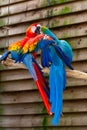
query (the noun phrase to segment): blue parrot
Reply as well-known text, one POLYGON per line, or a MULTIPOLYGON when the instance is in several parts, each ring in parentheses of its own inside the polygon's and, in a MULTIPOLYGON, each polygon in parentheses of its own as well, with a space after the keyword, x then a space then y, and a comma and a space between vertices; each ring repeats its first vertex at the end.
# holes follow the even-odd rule
POLYGON ((58 125, 60 118, 61 114, 62 116, 62 112, 63 96, 62 98, 63 94, 63 90, 65 90, 66 86, 66 78, 65 65, 67 65, 72 71, 73 69, 73 67, 71 65, 73 54, 72 49, 68 43, 64 40, 59 40, 47 27, 43 26, 41 26, 41 33, 46 34, 44 35, 49 36, 51 37, 53 42, 48 43, 48 40, 44 39, 44 43, 43 42, 42 40, 40 46, 42 43, 42 46, 45 42, 46 46, 42 48, 41 57, 41 62, 43 67, 49 67, 50 69, 49 79, 50 93, 51 110, 50 110, 53 114, 54 112, 54 117, 52 121, 52 125, 58 125))

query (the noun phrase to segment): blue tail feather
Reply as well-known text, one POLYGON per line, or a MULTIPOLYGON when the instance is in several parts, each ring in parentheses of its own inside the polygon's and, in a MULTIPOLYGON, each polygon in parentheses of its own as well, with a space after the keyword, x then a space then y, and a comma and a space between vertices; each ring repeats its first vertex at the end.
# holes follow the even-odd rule
POLYGON ((62 113, 62 99, 63 91, 64 83, 63 70, 63 66, 58 66, 52 65, 50 71, 50 100, 52 104, 51 108, 51 112, 55 113, 54 114, 53 120, 52 121, 52 125, 58 125, 60 118, 60 117, 62 113))

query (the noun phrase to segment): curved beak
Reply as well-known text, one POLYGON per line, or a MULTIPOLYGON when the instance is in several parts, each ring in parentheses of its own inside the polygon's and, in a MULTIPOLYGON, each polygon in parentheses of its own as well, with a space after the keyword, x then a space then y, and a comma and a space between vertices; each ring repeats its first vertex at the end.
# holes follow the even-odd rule
POLYGON ((41 34, 41 27, 39 26, 38 25, 35 31, 36 34, 41 34))

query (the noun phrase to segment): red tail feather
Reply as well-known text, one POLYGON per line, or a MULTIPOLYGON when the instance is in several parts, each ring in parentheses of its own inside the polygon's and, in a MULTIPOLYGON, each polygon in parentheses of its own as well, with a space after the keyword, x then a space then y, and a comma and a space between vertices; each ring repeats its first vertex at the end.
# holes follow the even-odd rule
POLYGON ((48 87, 45 81, 45 80, 41 74, 41 73, 35 63, 34 66, 38 79, 36 82, 36 84, 40 93, 42 99, 47 110, 48 114, 50 114, 50 104, 48 100, 48 98, 44 89, 44 87, 48 87))

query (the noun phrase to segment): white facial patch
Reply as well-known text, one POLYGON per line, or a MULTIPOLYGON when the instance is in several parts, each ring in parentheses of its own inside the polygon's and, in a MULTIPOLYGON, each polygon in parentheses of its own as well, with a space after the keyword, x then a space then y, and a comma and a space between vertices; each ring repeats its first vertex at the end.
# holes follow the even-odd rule
POLYGON ((34 33, 36 29, 35 25, 34 27, 33 25, 31 29, 33 33, 34 33))

